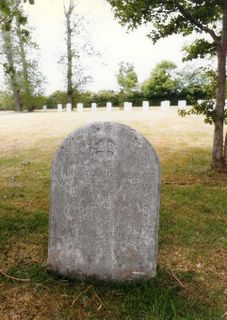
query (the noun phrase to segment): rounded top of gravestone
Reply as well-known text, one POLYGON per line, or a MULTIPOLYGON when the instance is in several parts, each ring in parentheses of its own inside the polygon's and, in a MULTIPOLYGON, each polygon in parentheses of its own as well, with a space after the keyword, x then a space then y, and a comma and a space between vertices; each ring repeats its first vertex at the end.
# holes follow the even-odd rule
POLYGON ((65 139, 59 148, 53 162, 51 196, 52 203, 51 209, 49 247, 48 258, 48 269, 59 274, 73 278, 80 277, 96 277, 100 279, 112 279, 116 280, 146 278, 153 276, 156 270, 156 261, 160 195, 160 167, 158 158, 153 148, 146 138, 135 130, 125 125, 111 122, 95 122, 76 130, 65 139))
MULTIPOLYGON (((134 129, 126 125, 119 123, 107 121, 98 121, 86 125, 77 129, 67 136, 63 141, 56 152, 55 159, 60 151, 61 153, 64 148, 71 143, 80 144, 84 145, 84 138, 88 139, 87 140, 87 145, 91 144, 93 140, 97 137, 108 136, 117 139, 116 143, 121 144, 127 142, 122 139, 124 138, 129 139, 128 143, 130 143, 133 148, 150 148, 151 152, 153 153, 154 159, 157 163, 159 171, 160 173, 160 165, 158 157, 153 147, 147 139, 140 133, 134 129)), ((96 150, 92 148, 92 152, 96 150)), ((103 143, 100 140, 99 143, 103 143)))

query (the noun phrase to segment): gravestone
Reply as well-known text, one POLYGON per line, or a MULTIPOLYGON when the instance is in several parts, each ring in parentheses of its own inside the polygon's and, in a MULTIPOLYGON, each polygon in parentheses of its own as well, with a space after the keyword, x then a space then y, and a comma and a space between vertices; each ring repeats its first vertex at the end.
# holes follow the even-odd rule
POLYGON ((129 103, 128 102, 124 102, 124 111, 129 111, 129 103))
POLYGON ((161 101, 161 110, 164 111, 169 111, 170 109, 170 101, 168 100, 164 100, 166 101, 161 101))
POLYGON ((132 104, 131 102, 124 102, 124 111, 132 111, 132 107, 133 109, 132 104))
POLYGON ((67 103, 66 106, 66 112, 72 112, 72 104, 71 103, 67 103))
POLYGON ((62 112, 63 111, 63 107, 62 104, 58 104, 57 107, 58 112, 62 112))
POLYGON ((97 111, 97 104, 96 103, 92 103, 91 106, 92 111, 95 112, 97 111))
POLYGON ((83 112, 83 103, 78 103, 77 106, 77 111, 79 112, 83 112))
POLYGON ((46 112, 47 110, 47 106, 45 104, 43 107, 43 111, 46 112))
POLYGON ((178 103, 178 109, 181 110, 185 110, 187 106, 187 101, 185 100, 179 100, 178 103))
POLYGON ((149 101, 143 101, 142 104, 142 110, 145 111, 149 111, 149 101))
POLYGON ((121 124, 108 122, 97 122, 76 130, 63 141, 56 154, 52 165, 51 209, 49 231, 48 266, 49 271, 66 277, 82 279, 88 277, 111 280, 129 280, 149 278, 155 275, 156 269, 159 216, 160 190, 160 168, 159 161, 152 146, 141 134, 127 126, 121 124))
POLYGON ((111 102, 107 102, 106 104, 106 108, 108 112, 111 112, 112 110, 112 103, 111 102))

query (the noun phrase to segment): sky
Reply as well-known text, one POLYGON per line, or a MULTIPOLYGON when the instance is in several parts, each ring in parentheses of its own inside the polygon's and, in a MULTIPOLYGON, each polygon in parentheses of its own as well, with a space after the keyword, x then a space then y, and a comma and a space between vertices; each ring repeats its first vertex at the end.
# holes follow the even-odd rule
MULTIPOLYGON (((152 69, 157 63, 163 60, 170 60, 174 62, 178 65, 182 65, 182 59, 183 55, 182 48, 189 40, 179 35, 160 40, 157 44, 153 45, 151 40, 146 36, 150 28, 143 26, 132 32, 127 32, 126 28, 121 27, 119 23, 115 20, 111 7, 105 0, 78 0, 77 12, 85 17, 87 22, 91 41, 94 45, 96 51, 100 52, 100 57, 95 57, 84 61, 89 74, 93 77, 93 82, 87 85, 86 89, 93 91, 106 90, 118 90, 116 76, 121 61, 132 63, 138 76, 139 82, 142 82, 149 77, 152 69)), ((63 0, 36 0, 33 6, 27 4, 23 6, 29 18, 29 24, 34 28, 33 33, 33 38, 38 44, 40 48, 39 61, 40 59, 40 67, 47 80, 45 87, 45 93, 48 94, 56 90, 63 90, 65 86, 65 79, 63 69, 58 63, 59 58, 66 50, 64 21, 63 0)), ((65 0, 67 6, 68 0, 65 0)))

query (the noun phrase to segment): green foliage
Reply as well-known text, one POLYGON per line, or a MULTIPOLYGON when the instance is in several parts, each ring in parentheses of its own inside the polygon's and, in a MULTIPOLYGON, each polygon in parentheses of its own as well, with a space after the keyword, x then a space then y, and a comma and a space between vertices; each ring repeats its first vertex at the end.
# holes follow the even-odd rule
POLYGON ((143 91, 145 97, 149 99, 156 98, 170 98, 174 96, 176 94, 178 81, 177 80, 173 78, 172 74, 175 69, 176 69, 176 65, 173 62, 169 61, 162 61, 156 65, 151 74, 149 79, 144 82, 142 86, 142 93, 143 91))
POLYGON ((176 73, 176 75, 178 82, 177 95, 179 99, 185 99, 191 104, 195 104, 198 99, 213 99, 215 96, 216 79, 216 75, 213 71, 200 68, 193 69, 187 66, 181 70, 176 73))
MULTIPOLYGON (((187 110, 179 110, 178 113, 180 116, 184 117, 187 115, 195 114, 198 115, 205 115, 205 123, 209 124, 213 124, 218 117, 219 116, 216 110, 215 109, 215 102, 216 101, 207 99, 201 103, 195 103, 191 109, 186 111, 187 110)), ((226 111, 225 109, 223 119, 224 117, 224 123, 227 124, 227 109, 226 111)))
POLYGON ((98 91, 100 92, 91 95, 89 103, 92 103, 94 100, 98 105, 99 106, 104 106, 107 104, 105 103, 111 101, 114 106, 118 106, 119 104, 119 94, 116 92, 112 90, 104 90, 102 91, 98 91))
POLYGON ((216 46, 214 42, 210 42, 204 39, 196 39, 191 45, 187 46, 186 45, 183 49, 186 55, 183 59, 183 61, 187 61, 199 58, 205 58, 205 57, 208 53, 210 56, 214 56, 216 53, 216 46))
POLYGON ((20 3, 20 1, 10 0, 5 0, 0 2, 0 26, 2 30, 6 31, 10 31, 10 30, 12 27, 12 23, 15 18, 19 20, 21 24, 25 24, 27 20, 27 19, 18 8, 20 3))
POLYGON ((136 90, 138 80, 137 75, 134 70, 134 66, 132 64, 124 62, 122 62, 120 63, 119 72, 117 76, 117 80, 121 90, 122 94, 124 98, 131 93, 136 90))
POLYGON ((20 5, 21 1, 9 0, 0 5, 0 27, 2 32, 2 36, 4 40, 1 56, 1 61, 3 65, 6 79, 6 85, 14 92, 17 85, 17 92, 20 92, 21 107, 29 111, 31 111, 35 109, 37 105, 37 97, 39 97, 42 92, 42 86, 44 79, 39 70, 37 60, 34 58, 29 60, 27 56, 31 56, 35 57, 34 49, 38 49, 37 45, 31 40, 31 33, 28 29, 27 19, 20 5), (9 53, 11 56, 9 59, 9 53))
POLYGON ((67 96, 66 92, 62 91, 58 91, 60 90, 56 91, 50 95, 47 99, 46 104, 48 107, 49 108, 55 108, 56 110, 57 104, 61 104, 65 105, 67 102, 67 96))
MULTIPOLYGON (((185 73, 181 73, 182 79, 181 83, 186 87, 181 87, 181 92, 185 94, 189 97, 191 97, 191 101, 193 102, 193 107, 189 110, 179 110, 178 113, 183 117, 187 115, 193 114, 200 115, 205 115, 204 121, 209 124, 213 124, 219 116, 215 108, 215 89, 217 85, 216 73, 212 70, 201 70, 200 68, 200 72, 196 73, 196 70, 190 74, 185 73), (201 98, 206 100, 201 103, 197 103, 197 99, 201 99, 201 98), (187 83, 191 77, 191 83, 187 83)), ((227 124, 227 110, 224 110, 223 120, 227 124)))
POLYGON ((220 0, 203 0, 205 1, 197 0, 154 0, 150 1, 146 0, 132 1, 106 0, 114 7, 115 16, 119 19, 122 24, 127 26, 132 29, 136 28, 142 24, 147 23, 151 23, 156 28, 153 28, 149 35, 154 42, 164 37, 167 37, 171 35, 180 33, 185 36, 193 33, 194 31, 200 33, 204 31, 213 34, 212 29, 208 29, 207 25, 211 26, 211 28, 216 29, 218 20, 221 19, 224 3, 220 0))
POLYGON ((14 107, 14 102, 11 94, 7 93, 8 92, 1 91, 0 94, 0 110, 14 110, 15 106, 14 107))

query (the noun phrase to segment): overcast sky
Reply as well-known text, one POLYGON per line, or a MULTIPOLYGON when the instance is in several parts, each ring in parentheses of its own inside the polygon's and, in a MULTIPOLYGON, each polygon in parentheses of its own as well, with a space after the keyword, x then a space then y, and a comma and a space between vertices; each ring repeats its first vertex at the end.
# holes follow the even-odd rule
MULTIPOLYGON (((89 29, 92 41, 95 45, 95 48, 101 53, 101 58, 96 58, 86 62, 90 74, 93 78, 93 82, 87 86, 87 89, 94 91, 109 89, 117 89, 116 75, 121 61, 129 62, 134 64, 140 83, 147 78, 155 64, 165 59, 170 60, 180 66, 183 54, 181 50, 188 40, 180 36, 173 36, 167 39, 163 39, 154 45, 146 36, 148 29, 142 27, 138 30, 128 33, 126 29, 121 27, 114 17, 109 4, 104 0, 79 0, 78 10, 82 15, 86 15, 86 18, 89 22, 89 29)), ((57 63, 65 49, 64 30, 63 0, 36 0, 34 6, 24 5, 29 17, 29 24, 34 27, 34 39, 39 45, 41 49, 40 60, 41 69, 47 80, 46 89, 46 93, 50 93, 56 90, 64 89, 65 80, 61 68, 57 63)))

